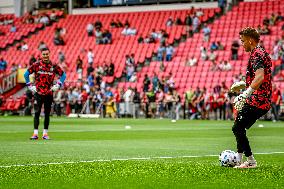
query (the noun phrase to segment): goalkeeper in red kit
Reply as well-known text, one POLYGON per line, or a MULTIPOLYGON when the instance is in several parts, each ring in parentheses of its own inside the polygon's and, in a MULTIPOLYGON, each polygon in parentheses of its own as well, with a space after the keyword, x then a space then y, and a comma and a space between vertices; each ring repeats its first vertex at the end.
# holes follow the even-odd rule
POLYGON ((58 65, 52 63, 49 59, 50 53, 49 49, 45 48, 41 50, 42 59, 37 62, 31 65, 24 74, 24 77, 29 90, 33 92, 34 96, 34 108, 35 112, 34 119, 34 132, 30 140, 38 140, 38 135, 39 119, 41 111, 42 105, 44 105, 44 112, 45 116, 44 121, 44 128, 43 132, 42 139, 49 140, 48 131, 51 107, 53 100, 53 92, 59 90, 65 81, 66 75, 58 65), (29 81, 29 75, 34 73, 34 84, 29 81), (56 75, 60 75, 60 79, 54 85, 54 79, 56 75))
POLYGON ((260 36, 256 29, 248 27, 240 30, 240 38, 245 51, 250 53, 250 57, 248 63, 246 73, 246 90, 234 99, 234 108, 238 111, 232 130, 236 138, 237 144, 237 156, 240 163, 234 168, 253 168, 257 166, 257 163, 252 153, 248 139, 246 135, 246 130, 248 130, 256 121, 258 119, 267 113, 271 107, 272 84, 271 81, 272 80, 271 69, 272 63, 269 55, 263 47, 259 45, 260 36), (243 153, 247 157, 246 161, 242 162, 243 153))

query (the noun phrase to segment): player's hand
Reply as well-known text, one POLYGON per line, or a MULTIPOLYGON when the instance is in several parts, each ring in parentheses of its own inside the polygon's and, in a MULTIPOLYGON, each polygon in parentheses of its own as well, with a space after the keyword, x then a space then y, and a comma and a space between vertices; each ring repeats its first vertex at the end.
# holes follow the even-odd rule
POLYGON ((235 98, 234 101, 234 106, 237 111, 240 111, 243 107, 246 101, 246 97, 247 98, 244 94, 241 94, 235 98))
POLYGON ((243 107, 245 103, 247 98, 254 92, 254 89, 250 87, 248 88, 246 88, 248 89, 234 99, 234 106, 237 111, 240 111, 243 107))
POLYGON ((32 85, 28 86, 28 88, 32 93, 36 93, 37 91, 36 86, 32 85))
POLYGON ((54 92, 59 90, 60 88, 60 84, 58 83, 56 84, 51 87, 51 91, 53 91, 54 92))

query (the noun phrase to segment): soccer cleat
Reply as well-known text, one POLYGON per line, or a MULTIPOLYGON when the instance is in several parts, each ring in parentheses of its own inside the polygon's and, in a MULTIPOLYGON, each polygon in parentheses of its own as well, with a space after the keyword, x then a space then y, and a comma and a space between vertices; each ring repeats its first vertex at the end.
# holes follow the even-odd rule
POLYGON ((34 134, 33 134, 31 138, 30 136, 30 140, 38 140, 38 135, 34 134))
POLYGON ((43 140, 50 140, 49 136, 46 134, 45 133, 42 137, 43 140))
POLYGON ((256 168, 257 166, 257 162, 254 160, 248 160, 244 162, 238 166, 237 164, 234 168, 256 168))

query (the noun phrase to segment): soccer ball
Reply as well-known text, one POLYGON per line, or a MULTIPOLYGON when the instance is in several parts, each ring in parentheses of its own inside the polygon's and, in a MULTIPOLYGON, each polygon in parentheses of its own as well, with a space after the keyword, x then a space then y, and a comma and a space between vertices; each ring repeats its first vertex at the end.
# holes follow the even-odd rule
POLYGON ((235 152, 230 150, 226 150, 222 152, 219 156, 219 161, 221 166, 228 167, 234 167, 238 162, 237 157, 235 152))

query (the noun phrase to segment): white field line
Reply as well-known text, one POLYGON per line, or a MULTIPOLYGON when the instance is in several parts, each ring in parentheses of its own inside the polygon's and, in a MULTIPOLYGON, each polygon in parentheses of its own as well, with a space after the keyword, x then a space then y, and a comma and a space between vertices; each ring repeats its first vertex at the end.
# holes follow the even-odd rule
MULTIPOLYGON (((211 154, 209 155, 197 155, 179 156, 170 156, 152 157, 143 157, 125 158, 121 158, 105 159, 89 160, 75 161, 57 162, 41 163, 23 164, 5 165, 0 165, 0 168, 23 167, 30 166, 42 166, 53 165, 70 164, 87 163, 102 162, 121 161, 141 160, 146 160, 165 159, 170 159, 187 158, 191 158, 210 157, 217 157, 220 155, 215 155, 211 154)), ((280 154, 284 154, 284 152, 265 152, 261 153, 255 153, 253 154, 260 155, 265 155, 280 154)))

